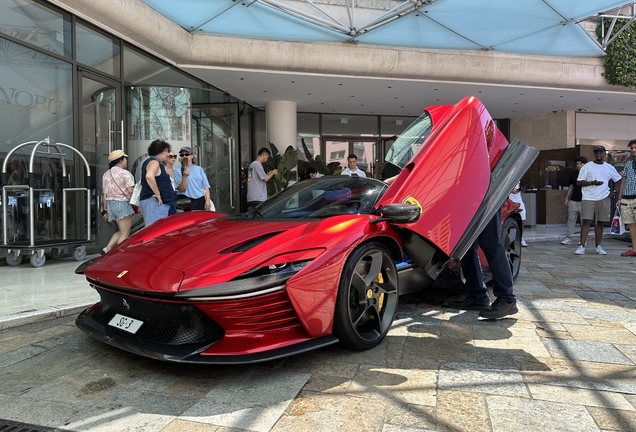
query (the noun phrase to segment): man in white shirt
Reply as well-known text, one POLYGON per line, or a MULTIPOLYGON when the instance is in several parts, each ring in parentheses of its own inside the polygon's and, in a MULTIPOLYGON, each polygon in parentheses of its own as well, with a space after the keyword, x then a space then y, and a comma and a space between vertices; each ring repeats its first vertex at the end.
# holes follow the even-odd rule
POLYGON ((364 171, 357 168, 357 156, 354 154, 350 154, 347 158, 348 167, 344 169, 341 173, 341 175, 349 175, 347 176, 356 175, 359 177, 367 177, 364 171))
POLYGON ((586 164, 581 168, 577 179, 577 183, 581 188, 582 192, 581 211, 581 222, 580 245, 574 253, 578 255, 585 255, 585 246, 592 220, 595 219, 595 251, 597 254, 606 255, 606 252, 602 249, 601 244, 603 232, 603 222, 607 222, 611 220, 610 209, 610 189, 608 185, 610 179, 615 182, 615 189, 619 188, 622 178, 613 166, 605 162, 606 149, 602 146, 597 146, 593 148, 594 154, 594 159, 586 164))

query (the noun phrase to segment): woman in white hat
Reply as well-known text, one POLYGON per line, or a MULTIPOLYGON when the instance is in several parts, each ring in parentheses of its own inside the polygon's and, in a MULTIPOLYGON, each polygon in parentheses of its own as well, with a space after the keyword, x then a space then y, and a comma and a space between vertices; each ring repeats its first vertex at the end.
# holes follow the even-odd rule
POLYGON ((108 158, 109 164, 109 168, 104 174, 102 178, 102 215, 106 221, 115 221, 118 227, 118 231, 114 233, 106 247, 103 248, 103 253, 107 253, 116 245, 127 239, 130 235, 134 212, 132 207, 129 202, 135 183, 133 175, 127 169, 128 156, 121 150, 115 150, 109 154, 108 158))

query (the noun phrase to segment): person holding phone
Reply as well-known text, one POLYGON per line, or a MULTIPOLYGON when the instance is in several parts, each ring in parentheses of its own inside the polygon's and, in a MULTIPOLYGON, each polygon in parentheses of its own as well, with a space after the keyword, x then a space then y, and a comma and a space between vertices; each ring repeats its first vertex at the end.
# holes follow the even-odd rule
POLYGON ((192 148, 188 146, 180 148, 179 155, 182 165, 181 170, 175 170, 175 184, 177 184, 177 190, 184 193, 191 200, 192 210, 209 210, 213 209, 213 204, 210 197, 210 185, 205 171, 195 163, 192 148))

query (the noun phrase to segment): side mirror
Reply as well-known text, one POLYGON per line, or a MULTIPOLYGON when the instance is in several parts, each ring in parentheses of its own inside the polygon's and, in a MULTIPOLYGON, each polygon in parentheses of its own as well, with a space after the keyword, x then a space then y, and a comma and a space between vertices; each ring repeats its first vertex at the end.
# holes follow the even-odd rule
POLYGON ((395 223, 411 223, 417 221, 421 214, 420 209, 417 205, 409 204, 390 204, 383 206, 380 210, 380 218, 377 218, 370 221, 371 224, 375 224, 383 221, 387 221, 395 223))

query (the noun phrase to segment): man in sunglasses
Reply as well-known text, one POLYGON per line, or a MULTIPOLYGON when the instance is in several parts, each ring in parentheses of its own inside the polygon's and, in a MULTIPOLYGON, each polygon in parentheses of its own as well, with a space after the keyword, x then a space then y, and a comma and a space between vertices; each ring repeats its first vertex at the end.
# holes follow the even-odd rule
POLYGON ((213 204, 210 198, 210 185, 205 171, 199 166, 195 164, 193 156, 192 148, 188 146, 183 146, 179 152, 179 156, 182 162, 183 170, 176 169, 174 172, 174 181, 177 186, 178 191, 183 192, 191 201, 192 210, 210 210, 213 204))

